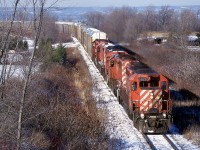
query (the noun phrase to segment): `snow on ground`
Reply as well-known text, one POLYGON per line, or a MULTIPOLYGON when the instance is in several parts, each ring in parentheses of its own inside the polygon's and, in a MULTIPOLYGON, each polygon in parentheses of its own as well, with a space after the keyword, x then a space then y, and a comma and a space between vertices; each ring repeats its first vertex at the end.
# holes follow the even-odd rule
POLYGON ((97 100, 98 107, 103 109, 107 112, 105 117, 108 118, 105 120, 106 128, 106 132, 108 133, 110 141, 110 145, 109 143, 110 148, 108 149, 114 149, 118 150, 125 149, 136 150, 145 149, 150 149, 150 148, 146 141, 143 137, 141 133, 135 128, 134 129, 132 121, 128 118, 128 117, 121 105, 118 103, 116 98, 113 94, 96 67, 95 66, 92 61, 79 42, 74 37, 74 41, 77 45, 79 50, 89 69, 93 82, 94 86, 93 92, 96 102, 97 100))
MULTIPOLYGON (((62 43, 62 46, 66 48, 69 47, 77 47, 77 44, 73 42, 70 42, 66 43, 62 43)), ((57 48, 60 44, 61 43, 57 43, 52 45, 53 48, 57 48)))
POLYGON ((21 54, 17 53, 14 51, 10 50, 8 53, 8 57, 7 58, 8 62, 18 62, 23 60, 23 56, 21 54))
MULTIPOLYGON (((9 77, 14 77, 22 79, 25 77, 26 73, 28 70, 28 66, 26 65, 6 65, 6 77, 9 73, 9 77)), ((19 62, 23 60, 23 55, 22 57, 21 53, 17 53, 14 51, 10 50, 8 54, 8 61, 11 62, 19 62)), ((34 40, 32 40, 28 38, 23 38, 28 42, 29 50, 30 51, 32 51, 34 48, 34 40)), ((32 73, 34 73, 38 71, 39 69, 40 63, 36 64, 35 63, 32 69, 32 73)), ((4 65, 0 65, 0 72, 2 72, 3 66, 4 65)))
MULTIPOLYGON (((185 150, 200 150, 200 146, 198 146, 194 144, 193 143, 193 142, 188 140, 178 133, 178 129, 174 126, 172 126, 170 130, 170 132, 173 134, 169 134, 167 135, 170 140, 174 142, 173 143, 177 146, 178 149, 185 150)), ((197 134, 199 134, 198 132, 197 134)))
POLYGON ((157 150, 173 150, 173 146, 172 148, 171 145, 167 142, 163 136, 164 135, 147 135, 149 139, 150 139, 157 150))
POLYGON ((187 37, 187 41, 189 41, 193 42, 199 38, 195 35, 191 35, 187 37))
MULTIPOLYGON (((28 70, 28 66, 22 65, 13 65, 9 66, 11 65, 6 65, 6 75, 7 77, 8 73, 10 78, 15 78, 13 77, 17 78, 22 79, 25 77, 26 73, 28 70)), ((40 64, 36 65, 32 68, 32 73, 34 73, 38 71, 39 69, 39 65, 40 64)), ((0 72, 2 72, 3 66, 4 65, 0 65, 0 72)))
MULTIPOLYGON (((10 69, 10 65, 7 65, 6 67, 6 71, 7 75, 9 72, 9 77, 14 77, 22 79, 24 78, 27 70, 28 70, 28 66, 22 65, 11 65, 11 67, 10 69)), ((17 61, 21 61, 23 58, 21 54, 13 53, 15 52, 11 53, 10 51, 9 55, 8 60, 15 62, 17 61)), ((28 43, 29 51, 32 52, 34 48, 34 40, 28 38, 24 38, 28 43)), ((78 46, 73 43, 62 43, 63 46, 66 47, 70 45, 70 47, 74 47, 78 46)), ((36 65, 35 65, 32 70, 33 73, 37 71, 38 70, 39 70, 40 63, 36 65)), ((0 66, 0 72, 2 72, 2 70, 3 66, 1 64, 0 66)), ((56 44, 51 46, 56 47, 60 44, 56 44)))
POLYGON ((188 49, 191 51, 196 52, 200 52, 200 47, 198 46, 188 46, 188 49))
POLYGON ((34 48, 34 40, 30 39, 31 38, 24 37, 24 40, 22 41, 27 41, 28 44, 28 48, 30 52, 32 52, 34 48))
MULTIPOLYGON (((20 65, 11 65, 11 69, 9 64, 8 66, 7 64, 6 69, 6 74, 8 75, 9 72, 9 77, 11 77, 22 78, 20 79, 24 78, 25 72, 25 68, 20 65)), ((0 65, 0 72, 2 72, 3 66, 4 65, 0 65)))

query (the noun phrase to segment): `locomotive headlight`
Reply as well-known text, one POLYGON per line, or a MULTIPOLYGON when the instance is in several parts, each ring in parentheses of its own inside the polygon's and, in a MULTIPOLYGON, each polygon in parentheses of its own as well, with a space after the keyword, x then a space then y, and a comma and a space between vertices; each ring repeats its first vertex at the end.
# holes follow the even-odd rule
POLYGON ((163 113, 163 117, 166 118, 166 113, 163 113))
POLYGON ((117 88, 120 88, 121 86, 121 84, 118 80, 116 87, 117 85, 117 88))
POLYGON ((142 113, 141 112, 140 116, 143 120, 144 118, 144 114, 142 113))
POLYGON ((150 99, 153 99, 153 93, 151 91, 150 95, 150 99))

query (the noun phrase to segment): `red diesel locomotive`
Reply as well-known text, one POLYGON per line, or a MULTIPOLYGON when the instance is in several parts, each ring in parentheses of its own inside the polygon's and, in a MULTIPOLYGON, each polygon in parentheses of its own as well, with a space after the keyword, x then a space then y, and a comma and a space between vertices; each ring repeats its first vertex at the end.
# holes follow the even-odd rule
POLYGON ((71 24, 68 28, 72 29, 69 33, 78 38, 78 39, 85 48, 97 67, 105 78, 109 86, 112 90, 116 96, 120 104, 122 104, 129 116, 133 121, 134 126, 141 132, 146 133, 166 133, 170 127, 172 120, 172 108, 169 91, 169 83, 168 79, 161 74, 158 73, 148 66, 139 61, 136 54, 125 48, 114 44, 109 42, 105 33, 93 28, 88 28, 79 24, 71 24))
POLYGON ((130 117, 133 119, 134 126, 141 132, 146 133, 163 133, 167 132, 170 126, 172 121, 171 108, 171 102, 169 94, 169 84, 167 79, 163 75, 159 74, 146 65, 137 60, 134 56, 130 55, 126 50, 121 47, 115 46, 109 43, 107 44, 104 39, 103 41, 98 39, 98 43, 102 43, 96 47, 96 52, 93 57, 98 56, 94 59, 97 61, 97 65, 101 70, 109 86, 113 91, 117 98, 120 104, 122 104, 130 117), (105 42, 103 45, 102 42, 105 42), (97 57, 102 56, 104 57, 97 57))

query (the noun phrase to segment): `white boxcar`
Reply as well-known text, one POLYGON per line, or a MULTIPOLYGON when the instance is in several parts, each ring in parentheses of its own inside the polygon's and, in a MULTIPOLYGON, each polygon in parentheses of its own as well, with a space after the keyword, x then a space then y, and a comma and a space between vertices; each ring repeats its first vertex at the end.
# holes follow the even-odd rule
POLYGON ((106 33, 94 28, 87 28, 86 32, 87 32, 88 37, 87 39, 87 43, 86 45, 88 46, 86 46, 88 54, 90 55, 91 58, 92 56, 92 49, 93 43, 94 41, 99 39, 100 40, 106 40, 107 38, 107 37, 106 33))

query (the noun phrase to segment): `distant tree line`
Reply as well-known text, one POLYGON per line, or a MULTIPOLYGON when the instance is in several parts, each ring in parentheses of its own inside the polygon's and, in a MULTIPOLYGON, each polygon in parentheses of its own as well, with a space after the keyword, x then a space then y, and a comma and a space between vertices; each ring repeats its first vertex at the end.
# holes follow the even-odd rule
POLYGON ((192 32, 196 32, 200 31, 200 7, 198 10, 194 11, 190 9, 182 9, 178 11, 169 6, 163 6, 158 10, 151 6, 147 6, 144 10, 140 11, 136 8, 126 7, 119 8, 115 8, 108 14, 104 14, 100 12, 89 13, 85 15, 86 20, 87 24, 91 26, 102 30, 108 33, 109 38, 117 42, 121 42, 123 41, 131 43, 138 39, 143 33, 143 37, 147 32, 151 31, 168 32, 170 36, 174 38, 174 42, 177 44, 186 44, 186 36, 192 32))

